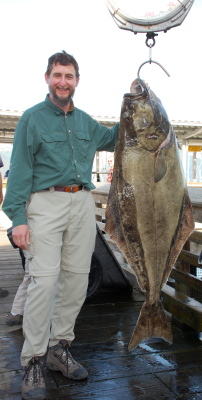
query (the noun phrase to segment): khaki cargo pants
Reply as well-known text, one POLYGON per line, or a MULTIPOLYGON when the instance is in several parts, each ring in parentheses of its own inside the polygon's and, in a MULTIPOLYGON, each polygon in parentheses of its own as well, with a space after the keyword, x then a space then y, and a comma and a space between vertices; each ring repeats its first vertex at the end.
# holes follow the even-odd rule
POLYGON ((48 191, 41 191, 32 194, 27 207, 27 217, 31 235, 31 242, 27 255, 29 262, 29 269, 31 277, 31 282, 28 288, 27 299, 25 306, 23 326, 23 331, 25 339, 21 356, 21 364, 25 367, 33 356, 43 356, 46 352, 48 344, 52 346, 58 343, 62 338, 71 342, 74 338, 74 327, 77 316, 85 300, 92 254, 94 250, 96 232, 94 200, 90 191, 84 189, 75 193, 57 192, 52 188, 48 191))

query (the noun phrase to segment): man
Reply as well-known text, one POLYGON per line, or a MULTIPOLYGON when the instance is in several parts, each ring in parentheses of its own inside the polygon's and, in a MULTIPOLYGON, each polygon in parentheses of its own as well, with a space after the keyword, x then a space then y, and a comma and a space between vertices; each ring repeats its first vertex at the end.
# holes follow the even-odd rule
MULTIPOLYGON (((2 175, 0 171, 0 204, 2 204, 3 200, 3 188, 2 175)), ((8 296, 9 293, 8 290, 0 288, 0 298, 8 296)), ((0 157, 0 168, 4 166, 1 156, 0 157)))
POLYGON ((75 59, 64 51, 49 57, 45 79, 49 89, 49 94, 43 102, 26 111, 21 118, 16 129, 7 188, 4 204, 4 211, 13 222, 13 239, 18 246, 27 251, 31 281, 28 291, 24 314, 23 327, 25 339, 21 356, 21 362, 25 369, 22 385, 22 395, 24 399, 45 399, 45 386, 42 367, 43 357, 47 351, 47 365, 49 369, 60 371, 68 378, 78 380, 85 379, 88 375, 86 369, 74 360, 68 349, 74 337, 74 327, 77 316, 85 300, 92 253, 94 249, 96 229, 93 198, 91 192, 94 186, 91 182, 92 168, 95 152, 101 150, 113 151, 118 135, 118 126, 108 129, 100 125, 87 114, 75 107, 72 98, 79 81, 79 68, 75 59))
POLYGON ((20 255, 21 253, 22 260, 24 265, 23 265, 25 272, 23 280, 18 288, 17 292, 16 293, 12 304, 11 311, 6 314, 6 318, 5 321, 7 325, 11 326, 18 325, 22 325, 23 321, 23 317, 25 305, 27 297, 27 290, 30 283, 31 279, 29 272, 29 264, 28 260, 24 256, 23 250, 19 249, 21 250, 20 255))
MULTIPOLYGON (((0 205, 3 201, 3 184, 1 171, 0 173, 0 205)), ((2 168, 4 166, 1 156, 0 157, 0 168, 2 168)))

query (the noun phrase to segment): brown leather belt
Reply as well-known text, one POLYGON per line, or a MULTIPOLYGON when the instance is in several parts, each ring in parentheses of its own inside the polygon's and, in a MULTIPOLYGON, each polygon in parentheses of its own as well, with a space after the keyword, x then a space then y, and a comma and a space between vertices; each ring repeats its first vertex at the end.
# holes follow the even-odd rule
MULTIPOLYGON (((81 185, 79 186, 55 186, 53 187, 54 191, 58 191, 65 192, 74 193, 79 191, 83 189, 85 187, 81 185)), ((50 190, 48 187, 47 189, 43 189, 46 190, 50 190)))

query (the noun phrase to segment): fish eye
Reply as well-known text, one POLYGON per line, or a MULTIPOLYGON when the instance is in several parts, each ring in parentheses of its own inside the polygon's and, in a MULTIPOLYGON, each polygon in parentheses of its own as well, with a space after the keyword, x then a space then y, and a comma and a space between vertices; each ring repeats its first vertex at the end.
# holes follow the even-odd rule
POLYGON ((128 120, 130 117, 130 113, 127 111, 126 110, 123 114, 123 118, 128 120))

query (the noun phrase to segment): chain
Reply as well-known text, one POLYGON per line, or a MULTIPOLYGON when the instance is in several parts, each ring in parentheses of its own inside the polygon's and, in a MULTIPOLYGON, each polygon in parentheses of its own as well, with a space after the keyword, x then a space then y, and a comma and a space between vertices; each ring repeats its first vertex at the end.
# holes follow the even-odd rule
POLYGON ((149 60, 151 64, 152 58, 152 46, 153 48, 156 42, 155 40, 155 36, 158 36, 159 35, 153 32, 148 32, 146 35, 146 40, 145 42, 147 47, 149 47, 149 60), (150 39, 153 42, 149 43, 150 39))

